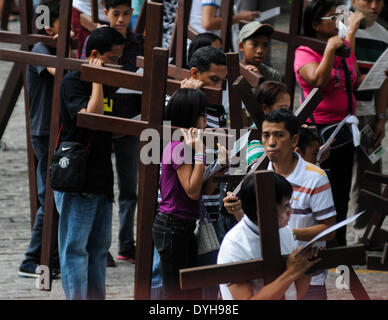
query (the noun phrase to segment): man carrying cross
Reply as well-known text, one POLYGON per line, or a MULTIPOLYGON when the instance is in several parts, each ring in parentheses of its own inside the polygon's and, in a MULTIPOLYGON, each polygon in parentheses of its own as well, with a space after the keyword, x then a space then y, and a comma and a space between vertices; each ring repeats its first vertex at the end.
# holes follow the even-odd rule
MULTIPOLYGON (((288 110, 279 109, 271 112, 265 116, 262 126, 262 139, 266 153, 270 161, 268 166, 268 170, 272 170, 286 178, 293 185, 293 193, 291 201, 291 206, 293 210, 289 224, 292 229, 297 245, 303 245, 324 230, 335 224, 336 218, 336 214, 330 184, 325 172, 318 167, 303 160, 298 154, 293 151, 298 143, 298 130, 300 126, 298 121, 294 114, 288 110)), ((313 276, 310 287, 304 299, 326 299, 326 291, 325 282, 327 271, 313 276)), ((230 202, 238 199, 230 194, 224 200, 224 204, 229 213, 233 214, 240 219, 242 216, 240 204, 235 202, 230 202)), ((332 233, 327 236, 326 240, 332 239, 335 235, 332 233)), ((319 242, 318 246, 325 247, 325 242, 319 242)))
MULTIPOLYGON (((220 290, 224 300, 234 299, 238 300, 243 299, 263 299, 268 300, 281 299, 284 295, 287 300, 301 299, 307 290, 312 276, 303 275, 307 270, 321 260, 318 259, 310 260, 318 251, 318 247, 313 250, 305 250, 296 256, 300 249, 296 249, 296 243, 293 237, 291 229, 287 224, 290 217, 291 211, 290 200, 293 192, 291 184, 283 177, 275 173, 274 176, 276 207, 277 211, 279 228, 279 236, 282 254, 290 254, 287 261, 287 270, 280 275, 276 280, 264 286, 263 279, 220 285, 220 290)), ((256 259, 261 257, 261 239, 259 235, 259 229, 257 221, 257 205, 254 176, 250 175, 244 181, 241 188, 241 204, 245 214, 239 222, 225 237, 222 243, 218 257, 218 264, 234 262, 244 260, 256 259)))
MULTIPOLYGON (((77 127, 76 121, 78 112, 104 114, 104 98, 109 90, 100 84, 81 81, 79 70, 65 75, 61 85, 61 120, 63 124, 60 141, 72 141, 88 145, 89 152, 86 167, 86 183, 78 193, 54 191, 55 201, 59 216, 58 236, 60 261, 62 276, 62 283, 67 299, 105 299, 105 277, 107 253, 111 242, 112 207, 113 195, 113 175, 111 159, 111 150, 112 138, 111 133, 91 130, 77 127)), ((124 38, 118 31, 110 27, 96 29, 90 36, 87 47, 87 55, 90 65, 101 66, 105 63, 117 64, 123 50, 124 38)))

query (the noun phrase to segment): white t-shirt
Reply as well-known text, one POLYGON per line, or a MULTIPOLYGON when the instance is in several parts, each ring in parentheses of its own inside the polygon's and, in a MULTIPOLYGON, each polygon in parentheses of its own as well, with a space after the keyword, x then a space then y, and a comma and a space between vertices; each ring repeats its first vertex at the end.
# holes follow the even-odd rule
MULTIPOLYGON (((254 223, 245 215, 225 236, 222 242, 218 255, 217 264, 223 264, 248 260, 259 259, 262 257, 261 250, 261 240, 259 234, 259 227, 254 223)), ((291 229, 287 226, 278 230, 279 231, 280 242, 282 255, 289 254, 296 249, 296 243, 293 237, 291 229)), ((288 300, 297 300, 297 295, 296 288, 294 283, 292 283, 285 293, 285 298, 288 300)), ((233 298, 228 287, 228 284, 220 284, 220 289, 223 300, 233 300, 233 298)), ((263 279, 251 280, 254 290, 255 295, 264 285, 263 279)))
MULTIPOLYGON (((292 185, 293 189, 293 193, 291 201, 291 205, 293 212, 290 217, 289 226, 293 229, 304 228, 313 226, 319 224, 321 220, 327 219, 336 215, 336 212, 333 199, 330 183, 326 174, 322 169, 317 166, 305 161, 298 153, 294 153, 298 158, 298 162, 293 172, 286 178, 292 185)), ((311 285, 323 285, 326 278, 326 271, 316 276, 312 277, 311 285)), ((325 247, 326 243, 324 240, 315 244, 320 247, 325 247)), ((305 246, 307 242, 297 240, 297 246, 305 246)), ((273 170, 272 161, 268 166, 268 170, 273 170)))
MULTIPOLYGON (((89 0, 73 0, 73 4, 72 6, 77 9, 77 10, 90 16, 91 16, 91 1, 89 0)), ((108 22, 108 21, 104 13, 105 5, 105 0, 99 0, 98 2, 99 16, 99 20, 105 21, 108 22)))
POLYGON ((206 31, 202 26, 202 7, 207 6, 215 6, 217 9, 217 17, 219 14, 222 0, 193 0, 192 3, 192 7, 191 9, 189 25, 193 28, 200 33, 209 32, 211 32, 215 34, 220 35, 221 31, 220 30, 206 31))

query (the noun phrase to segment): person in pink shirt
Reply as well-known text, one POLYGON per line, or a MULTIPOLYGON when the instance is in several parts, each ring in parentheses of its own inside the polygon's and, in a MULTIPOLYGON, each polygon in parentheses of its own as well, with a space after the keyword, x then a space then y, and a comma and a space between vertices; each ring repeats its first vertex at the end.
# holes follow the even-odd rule
MULTIPOLYGON (((341 56, 340 51, 346 47, 350 50, 349 43, 345 40, 338 36, 338 30, 336 24, 338 16, 336 12, 337 2, 333 0, 324 1, 320 0, 313 0, 306 6, 303 19, 304 35, 327 42, 324 52, 320 53, 306 46, 299 46, 295 53, 294 69, 297 80, 302 90, 302 100, 307 97, 313 88, 320 88, 324 98, 317 107, 308 121, 310 125, 316 125, 319 132, 328 125, 335 124, 343 120, 346 116, 355 112, 356 102, 353 91, 361 82, 363 78, 358 69, 355 56, 352 50, 348 56, 341 56)), ((330 157, 320 165, 323 169, 330 169, 330 178, 337 215, 337 222, 344 220, 347 214, 353 162, 355 148, 351 140, 350 142, 337 148, 332 147, 330 157)), ((342 228, 337 234, 335 241, 332 245, 346 245, 346 229, 342 228)))

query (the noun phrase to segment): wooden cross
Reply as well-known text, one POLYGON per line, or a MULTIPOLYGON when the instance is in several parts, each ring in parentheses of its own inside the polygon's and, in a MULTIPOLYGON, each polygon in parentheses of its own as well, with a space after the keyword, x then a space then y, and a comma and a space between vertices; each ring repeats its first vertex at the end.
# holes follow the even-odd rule
POLYGON ((360 192, 360 206, 364 209, 373 212, 363 237, 362 241, 367 247, 371 241, 384 246, 383 252, 381 254, 377 253, 368 253, 367 258, 367 269, 388 271, 388 231, 381 228, 386 216, 388 215, 388 176, 374 172, 366 171, 365 173, 365 177, 372 180, 385 185, 385 186, 381 195, 373 193, 367 190, 363 189, 360 192))
MULTIPOLYGON (((215 265, 196 268, 180 269, 180 284, 182 289, 194 289, 209 286, 213 286, 222 283, 236 283, 260 278, 264 279, 264 286, 275 280, 286 268, 287 256, 281 256, 278 226, 277 211, 276 207, 275 192, 273 177, 273 173, 269 171, 256 171, 254 175, 255 180, 257 213, 261 245, 262 258, 258 259, 219 265, 215 265)), ((310 269, 309 272, 336 267, 340 265, 348 265, 350 273, 350 288, 351 292, 356 299, 369 299, 368 295, 354 271, 352 265, 360 265, 365 264, 365 245, 357 245, 349 247, 341 247, 329 249, 320 254, 322 261, 310 269)))
MULTIPOLYGON (((38 42, 42 42, 51 47, 55 47, 57 42, 53 37, 45 36, 36 34, 32 34, 32 0, 19 1, 19 9, 21 32, 17 33, 4 31, 0 31, 0 42, 21 44, 21 50, 29 51, 32 45, 38 42)), ((25 65, 19 63, 15 63, 9 73, 9 75, 2 92, 0 99, 0 140, 5 130, 23 86, 23 77, 25 77, 25 65)), ((24 85, 25 99, 26 129, 28 160, 29 190, 30 192, 30 203, 31 229, 33 226, 38 206, 38 202, 36 186, 36 160, 33 152, 30 138, 30 134, 28 118, 28 110, 27 87, 24 85)), ((8 0, 3 2, 9 6, 8 0)), ((24 84, 26 83, 24 78, 24 84)))
MULTIPOLYGON (((81 66, 86 61, 66 58, 69 51, 69 41, 71 20, 72 4, 72 0, 63 0, 60 4, 60 17, 59 36, 57 44, 56 56, 38 54, 16 50, 0 50, 0 59, 8 61, 13 61, 19 64, 25 64, 40 65, 48 67, 56 68, 53 93, 52 113, 51 118, 50 133, 49 152, 48 163, 51 163, 51 157, 54 151, 59 128, 60 96, 60 86, 65 70, 79 70, 81 66)), ((46 183, 46 190, 43 227, 41 258, 41 265, 51 266, 51 261, 54 244, 56 240, 57 228, 57 215, 54 201, 53 192, 50 186, 49 167, 46 183)), ((20 1, 21 6, 25 3, 29 3, 32 1, 20 1)), ((33 41, 25 36, 23 36, 24 41, 33 41)), ((28 103, 27 95, 24 102, 28 103)), ((46 38, 38 38, 44 40, 46 38)))

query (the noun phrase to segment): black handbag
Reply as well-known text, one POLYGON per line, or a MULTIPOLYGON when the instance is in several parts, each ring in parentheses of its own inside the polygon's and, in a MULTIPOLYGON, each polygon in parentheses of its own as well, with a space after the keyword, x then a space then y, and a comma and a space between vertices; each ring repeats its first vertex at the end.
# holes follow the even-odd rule
POLYGON ((51 188, 54 190, 64 192, 81 192, 86 183, 87 156, 88 156, 91 137, 86 148, 83 144, 76 142, 66 141, 59 143, 62 127, 61 126, 57 141, 55 150, 50 163, 50 176, 51 188))

